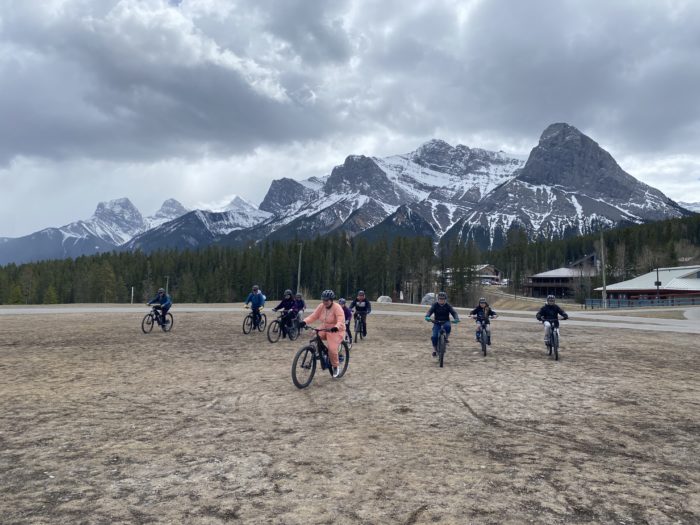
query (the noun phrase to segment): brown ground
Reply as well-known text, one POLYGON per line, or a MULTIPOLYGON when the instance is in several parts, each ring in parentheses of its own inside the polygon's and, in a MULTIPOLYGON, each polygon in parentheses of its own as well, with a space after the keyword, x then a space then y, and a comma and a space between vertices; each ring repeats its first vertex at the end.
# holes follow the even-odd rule
POLYGON ((442 370, 428 354, 429 325, 419 318, 371 315, 370 338, 354 347, 347 376, 335 381, 319 371, 310 387, 300 391, 291 384, 290 369, 293 354, 304 342, 269 344, 263 334, 241 334, 242 314, 176 312, 173 333, 140 333, 140 315, 105 313, 1 316, 0 324, 0 520, 4 525, 26 523, 403 523, 698 523, 700 512, 700 380, 697 336, 562 326, 562 361, 555 362, 545 357, 539 325, 496 321, 492 353, 486 359, 476 352, 471 324, 457 327, 442 370))

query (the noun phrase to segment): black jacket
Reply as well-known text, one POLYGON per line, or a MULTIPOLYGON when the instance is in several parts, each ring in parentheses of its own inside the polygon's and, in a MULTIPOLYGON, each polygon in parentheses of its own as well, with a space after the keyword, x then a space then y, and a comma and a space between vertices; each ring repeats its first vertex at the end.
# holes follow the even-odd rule
POLYGON ((356 312, 368 314, 371 312, 371 306, 370 301, 366 299, 363 301, 359 301, 355 298, 350 305, 349 308, 351 310, 354 308, 356 312))
POLYGON ((474 309, 470 313, 470 315, 475 315, 478 320, 484 320, 486 324, 490 324, 489 319, 497 315, 497 313, 489 306, 487 306, 488 310, 488 315, 486 315, 485 311, 486 310, 479 305, 474 309))
POLYGON ((536 316, 538 321, 555 320, 560 316, 564 319, 568 319, 568 315, 557 305, 545 304, 538 312, 536 316))
POLYGON ((433 314, 435 314, 435 321, 449 321, 451 314, 455 320, 459 320, 459 316, 452 306, 447 302, 443 305, 441 305, 437 302, 435 302, 427 313, 425 317, 429 317, 433 314))

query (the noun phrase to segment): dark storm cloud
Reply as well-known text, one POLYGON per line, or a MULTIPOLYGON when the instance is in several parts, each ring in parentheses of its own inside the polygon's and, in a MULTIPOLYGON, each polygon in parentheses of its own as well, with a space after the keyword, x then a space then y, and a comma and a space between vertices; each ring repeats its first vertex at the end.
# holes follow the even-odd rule
MULTIPOLYGON (((183 187, 211 188, 211 201, 233 192, 258 202, 265 191, 259 177, 322 175, 350 153, 387 155, 411 150, 432 137, 526 154, 549 123, 563 121, 576 126, 625 162, 623 167, 652 185, 675 192, 690 179, 689 200, 700 200, 700 183, 686 174, 700 172, 700 104, 696 103, 700 85, 700 3, 688 1, 616 0, 546 0, 523 2, 500 0, 375 1, 371 0, 49 0, 40 2, 0 1, 0 183, 32 172, 44 187, 58 186, 67 166, 77 174, 70 181, 123 176, 126 196, 139 171, 161 174, 177 168, 183 187)), ((94 203, 119 194, 119 182, 111 179, 109 197, 94 188, 94 203)), ((12 210, 12 202, 27 196, 0 196, 0 209, 12 210)))

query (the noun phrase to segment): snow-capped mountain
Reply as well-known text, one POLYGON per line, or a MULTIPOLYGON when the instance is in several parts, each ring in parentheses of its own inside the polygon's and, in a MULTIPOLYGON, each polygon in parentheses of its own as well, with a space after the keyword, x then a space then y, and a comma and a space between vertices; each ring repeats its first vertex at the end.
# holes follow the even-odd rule
POLYGON ((684 216, 687 212, 660 192, 629 175, 616 163, 612 156, 591 139, 572 126, 561 123, 551 125, 543 132, 538 145, 532 151, 525 166, 513 179, 493 190, 476 205, 472 211, 446 232, 443 240, 475 239, 482 248, 501 247, 510 226, 515 225, 524 228, 530 238, 556 238, 578 234, 584 234, 626 223, 633 224, 684 216))
POLYGON ((122 245, 122 249, 129 250, 140 249, 144 251, 149 251, 162 248, 174 248, 179 249, 203 247, 218 241, 227 234, 235 231, 249 229, 271 217, 271 213, 259 209, 244 199, 236 196, 220 211, 196 210, 186 213, 171 221, 143 232, 122 245))
POLYGON ((0 263, 78 256, 114 249, 151 251, 164 248, 189 249, 213 245, 238 245, 265 240, 303 239, 336 232, 373 239, 409 235, 431 236, 435 243, 464 242, 473 239, 483 249, 502 247, 510 228, 517 226, 525 230, 531 239, 583 234, 625 223, 638 223, 688 215, 700 205, 686 202, 683 208, 655 189, 628 175, 598 143, 566 123, 550 124, 526 161, 505 154, 432 139, 409 153, 381 158, 352 154, 327 175, 299 181, 288 178, 273 181, 259 208, 238 196, 218 210, 188 210, 170 198, 154 216, 144 218, 126 198, 99 204, 93 218, 57 228, 50 228, 19 239, 0 239, 0 263))
POLYGON ((171 220, 176 217, 184 209, 181 204, 173 199, 168 200, 154 216, 145 219, 127 197, 99 203, 91 219, 77 221, 58 228, 49 228, 18 238, 8 238, 0 244, 0 264, 19 263, 50 259, 57 259, 87 255, 113 250, 149 228, 150 224, 171 220))
POLYGON ((679 202, 678 204, 684 208, 688 210, 692 211, 696 213, 700 213, 700 202, 696 202, 692 203, 688 202, 679 202))

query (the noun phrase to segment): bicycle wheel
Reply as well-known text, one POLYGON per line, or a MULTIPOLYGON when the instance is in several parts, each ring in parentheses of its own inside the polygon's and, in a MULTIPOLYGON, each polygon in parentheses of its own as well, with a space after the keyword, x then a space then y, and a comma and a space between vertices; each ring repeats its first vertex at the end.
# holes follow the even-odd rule
POLYGON ((253 326, 253 318, 252 314, 248 314, 244 319, 243 324, 243 333, 248 335, 251 331, 253 326))
POLYGON ((559 351, 558 353, 559 345, 559 335, 557 330, 553 330, 552 333, 552 344, 551 348, 554 355, 554 359, 557 360, 559 359, 559 351))
POLYGON ((296 387, 301 389, 310 385, 314 376, 316 369, 316 361, 315 350, 313 346, 307 346, 301 348, 296 354, 293 361, 291 373, 293 382, 296 387))
POLYGON ((293 341, 297 339, 299 335, 299 329, 296 323, 294 321, 287 329, 287 335, 290 341, 293 341))
POLYGON ((153 328, 154 321, 153 316, 149 313, 150 314, 146 314, 142 321, 141 326, 143 333, 147 334, 151 332, 153 328))
POLYGON ((339 374, 336 379, 343 377, 347 370, 349 364, 350 356, 350 350, 349 346, 346 341, 342 341, 338 349, 339 365, 339 374))
POLYGON ((481 333, 480 339, 483 356, 487 356, 487 349, 488 335, 485 329, 482 328, 481 333))
POLYGON ((363 338, 362 331, 362 324, 360 318, 355 319, 355 327, 354 325, 355 331, 354 338, 354 342, 358 342, 358 338, 361 339, 363 338))
POLYGON ((267 321, 266 315, 263 313, 264 314, 260 314, 260 320, 258 325, 258 329, 261 333, 262 332, 264 331, 266 327, 267 321))
POLYGON ((169 312, 165 315, 164 319, 169 322, 161 324, 161 327, 164 332, 168 332, 172 330, 174 319, 171 313, 169 312))
POLYGON ((282 331, 280 322, 277 320, 273 320, 269 325, 267 331, 267 336, 268 340, 272 343, 276 343, 280 338, 282 331))
POLYGON ((444 357, 446 349, 446 336, 443 331, 439 336, 437 348, 438 357, 439 363, 439 367, 443 367, 444 361, 444 357))

